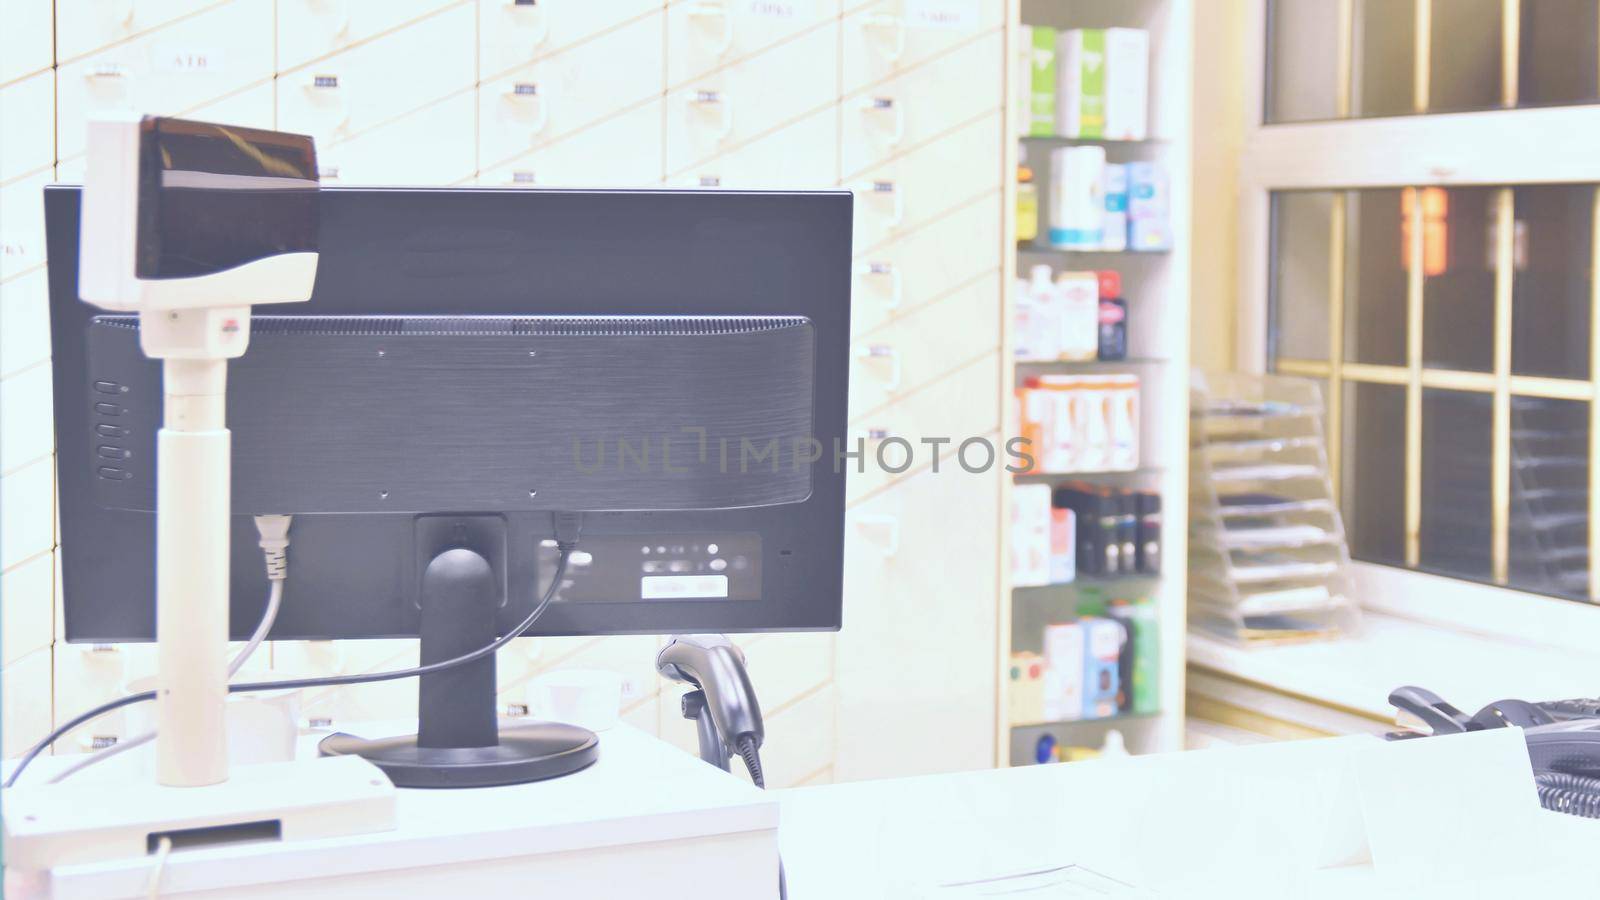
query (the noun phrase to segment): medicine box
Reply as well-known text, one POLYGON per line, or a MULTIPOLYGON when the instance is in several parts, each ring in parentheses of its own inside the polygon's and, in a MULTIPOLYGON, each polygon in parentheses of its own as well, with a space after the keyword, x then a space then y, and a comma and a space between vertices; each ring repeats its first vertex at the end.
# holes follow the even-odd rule
POLYGON ((1041 484, 1017 485, 1012 494, 1012 581, 1015 586, 1042 586, 1050 583, 1051 530, 1051 505, 1052 499, 1050 486, 1041 484))
POLYGON ((1086 618, 1082 623, 1085 644, 1084 657, 1085 668, 1083 682, 1084 718, 1103 718, 1116 715, 1119 709, 1120 679, 1120 662, 1126 635, 1125 627, 1115 620, 1104 618, 1086 618))
POLYGON ((1149 34, 1141 29, 1111 28, 1107 29, 1074 29, 1061 32, 1057 39, 1057 131, 1064 137, 1088 139, 1144 140, 1148 132, 1149 34))
POLYGON ((1049 721, 1076 720, 1082 718, 1084 710, 1085 639, 1083 626, 1077 621, 1047 625, 1043 635, 1044 656, 1046 665, 1043 706, 1043 719, 1049 721))
POLYGON ((1056 121, 1058 66, 1056 29, 1031 25, 1024 36, 1028 40, 1030 69, 1028 83, 1030 87, 1027 134, 1035 136, 1050 136, 1055 133, 1056 121))

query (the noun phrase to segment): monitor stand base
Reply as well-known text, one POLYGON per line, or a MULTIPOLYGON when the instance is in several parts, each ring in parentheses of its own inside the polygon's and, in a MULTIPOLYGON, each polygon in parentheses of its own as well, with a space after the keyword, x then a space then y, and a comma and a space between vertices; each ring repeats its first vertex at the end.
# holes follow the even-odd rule
POLYGON ((396 786, 410 788, 466 788, 500 786, 554 778, 584 769, 598 759, 598 738, 593 732, 576 726, 556 723, 538 722, 500 727, 496 744, 478 747, 419 747, 417 734, 369 740, 343 733, 328 736, 318 744, 323 756, 359 755, 379 767, 396 786))
MULTIPOLYGON (((572 725, 542 722, 500 726, 497 715, 497 678, 493 653, 476 661, 419 677, 417 734, 371 740, 343 734, 330 735, 318 745, 323 756, 359 755, 381 768, 399 788, 468 788, 500 786, 554 778, 584 769, 598 759, 598 739, 592 731, 572 725)), ((420 580, 420 658, 424 666, 458 657, 492 643, 497 635, 496 617, 504 601, 504 521, 498 516, 452 515, 418 518, 419 558, 428 560, 420 580)))
MULTIPOLYGON (((296 841, 389 831, 395 827, 395 789, 374 765, 354 757, 234 766, 228 781, 200 787, 177 787, 158 784, 153 777, 111 782, 91 776, 74 777, 57 784, 22 784, 6 791, 4 822, 6 865, 15 869, 46 870, 57 866, 131 859, 143 862, 167 836, 177 849, 267 840, 296 841)), ((60 757, 46 762, 70 763, 75 757, 60 757)))

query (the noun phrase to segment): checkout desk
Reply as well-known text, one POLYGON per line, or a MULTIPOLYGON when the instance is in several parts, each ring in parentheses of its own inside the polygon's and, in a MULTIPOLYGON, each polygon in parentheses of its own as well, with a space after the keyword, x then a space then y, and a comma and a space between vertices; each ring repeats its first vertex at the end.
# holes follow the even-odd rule
MULTIPOLYGON (((1591 849, 1600 845, 1600 823, 1540 810, 1520 733, 1516 728, 1389 744, 1363 736, 761 792, 654 737, 622 725, 603 732, 601 761, 576 775, 541 783, 480 790, 399 792, 399 828, 384 834, 174 852, 163 865, 159 895, 194 898, 515 897, 679 898, 745 900, 775 896, 779 847, 793 900, 888 897, 939 900, 986 896, 1015 898, 1126 897, 1523 897, 1545 888, 1587 891, 1595 882, 1591 849)), ((52 873, 7 872, 7 896, 94 897, 145 896, 154 863, 141 860, 64 867, 52 873)))

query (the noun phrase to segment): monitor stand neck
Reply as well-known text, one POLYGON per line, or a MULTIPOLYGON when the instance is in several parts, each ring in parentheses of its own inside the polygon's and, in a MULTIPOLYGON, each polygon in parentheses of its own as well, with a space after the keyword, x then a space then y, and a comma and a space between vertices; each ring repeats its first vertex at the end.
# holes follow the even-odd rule
MULTIPOLYGON (((500 727, 496 717, 496 661, 493 653, 480 660, 419 678, 419 733, 372 740, 341 733, 324 738, 318 746, 322 756, 360 755, 380 767, 396 786, 427 788, 485 787, 528 782, 561 776, 584 769, 598 759, 598 739, 591 731, 569 724, 537 722, 500 727)), ((487 557, 475 550, 459 547, 436 552, 421 577, 420 653, 423 665, 458 657, 493 642, 497 633, 496 620, 501 604, 500 581, 487 557)))
MULTIPOLYGON (((491 643, 496 637, 495 617, 501 602, 496 578, 488 559, 471 549, 459 548, 444 551, 433 558, 424 571, 421 587, 420 660, 425 666, 462 655, 491 643)), ((475 662, 419 678, 419 748, 460 748, 496 746, 499 742, 496 708, 496 661, 494 653, 475 662)))

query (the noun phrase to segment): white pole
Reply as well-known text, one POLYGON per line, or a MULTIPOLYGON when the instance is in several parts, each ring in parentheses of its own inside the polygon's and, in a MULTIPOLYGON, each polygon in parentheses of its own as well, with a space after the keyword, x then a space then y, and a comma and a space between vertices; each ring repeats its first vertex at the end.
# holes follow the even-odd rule
POLYGON ((157 624, 159 685, 158 710, 157 773, 161 785, 198 786, 221 783, 228 778, 227 737, 225 716, 230 583, 230 434, 225 425, 226 359, 165 359, 165 422, 158 434, 157 505, 157 624))

